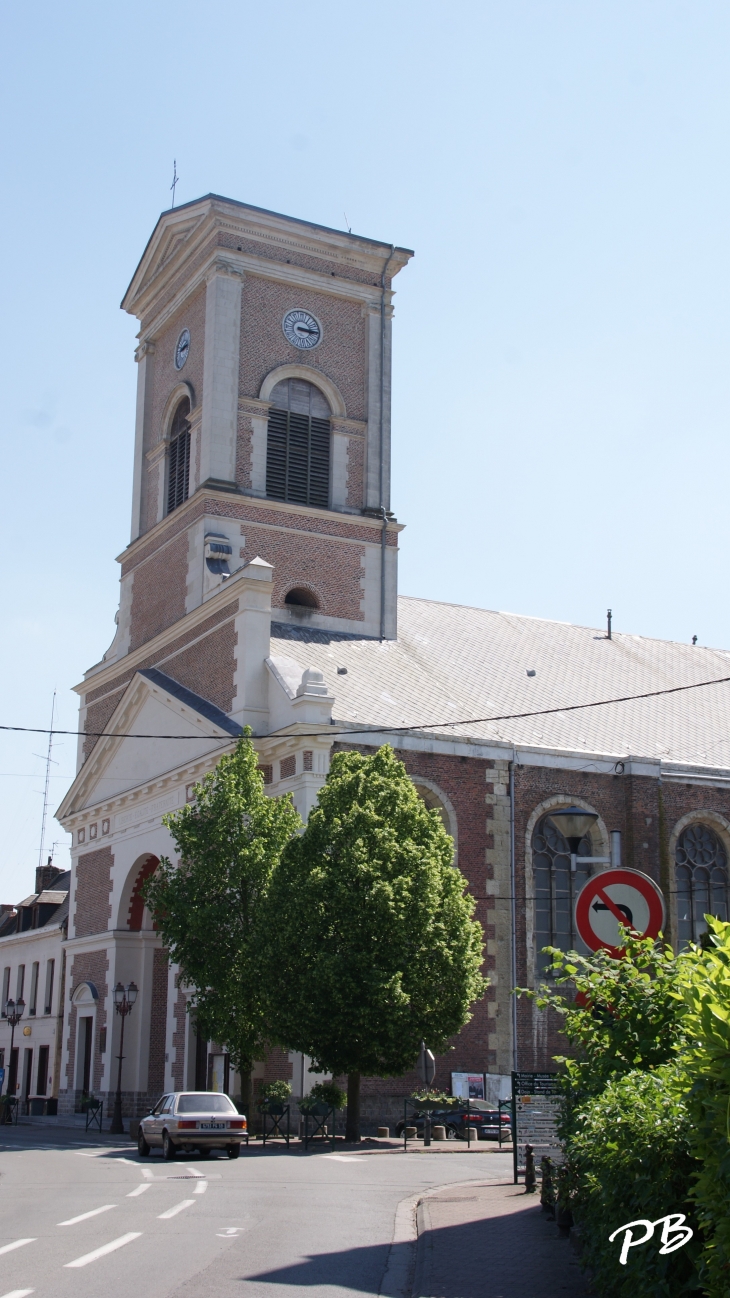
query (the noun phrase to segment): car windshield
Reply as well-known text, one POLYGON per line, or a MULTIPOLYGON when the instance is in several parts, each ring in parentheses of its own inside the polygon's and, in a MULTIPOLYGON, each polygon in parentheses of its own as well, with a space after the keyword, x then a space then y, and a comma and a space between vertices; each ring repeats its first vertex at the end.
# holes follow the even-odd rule
POLYGON ((228 1114, 238 1112, 229 1097, 223 1094, 215 1093, 187 1093, 179 1096, 177 1106, 177 1113, 223 1113, 228 1114))

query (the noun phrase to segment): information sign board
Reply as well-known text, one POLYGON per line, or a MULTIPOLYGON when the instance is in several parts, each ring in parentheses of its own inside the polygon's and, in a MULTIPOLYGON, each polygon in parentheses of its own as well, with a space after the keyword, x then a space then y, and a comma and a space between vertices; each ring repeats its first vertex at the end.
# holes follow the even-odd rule
POLYGON ((548 1156, 557 1164, 563 1162, 563 1151, 557 1135, 557 1125, 561 1110, 560 1090, 556 1073, 540 1073, 512 1072, 513 1092, 512 1115, 514 1183, 518 1182, 519 1176, 525 1172, 525 1148, 528 1143, 533 1147, 535 1163, 538 1170, 541 1157, 548 1156))

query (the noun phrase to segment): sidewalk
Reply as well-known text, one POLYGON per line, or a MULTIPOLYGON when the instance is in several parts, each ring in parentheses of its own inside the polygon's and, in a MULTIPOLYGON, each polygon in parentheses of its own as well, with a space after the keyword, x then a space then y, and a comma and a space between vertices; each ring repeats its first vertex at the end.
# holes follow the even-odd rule
POLYGON ((464 1185, 449 1187, 422 1199, 418 1208, 418 1245, 412 1298, 538 1298, 588 1298, 591 1292, 568 1241, 559 1237, 555 1223, 547 1220, 540 1208, 538 1195, 525 1195, 523 1186, 505 1182, 493 1182, 486 1185, 464 1185))

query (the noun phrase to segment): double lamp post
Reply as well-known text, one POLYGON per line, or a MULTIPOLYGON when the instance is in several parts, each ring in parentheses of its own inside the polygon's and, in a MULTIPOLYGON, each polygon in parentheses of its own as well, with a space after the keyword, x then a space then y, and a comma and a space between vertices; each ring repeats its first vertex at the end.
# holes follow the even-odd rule
POLYGON ((14 1034, 15 1028, 22 1018, 25 1008, 25 1001, 20 997, 16 1002, 9 998, 4 1007, 4 1015, 11 1028, 11 1040, 8 1076, 7 1096, 11 1097, 11 1081, 13 1084, 12 1095, 14 1099, 17 1079, 17 1069, 13 1070, 14 1046, 14 1034))
POLYGON ((119 1049, 117 1086, 110 1130, 111 1134, 124 1134, 124 1127, 122 1117, 122 1102, 121 1085, 125 1021, 137 999, 138 991, 137 985, 133 981, 125 988, 119 981, 114 989, 113 996, 116 1011, 121 1017, 120 1045, 119 1049))

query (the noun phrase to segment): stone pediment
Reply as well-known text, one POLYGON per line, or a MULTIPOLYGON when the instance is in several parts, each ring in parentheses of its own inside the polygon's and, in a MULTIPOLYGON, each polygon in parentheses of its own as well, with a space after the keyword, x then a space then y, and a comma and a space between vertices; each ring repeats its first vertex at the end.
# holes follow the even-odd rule
POLYGON ((122 309, 141 316, 150 297, 158 294, 166 281, 176 272, 183 260, 189 256, 191 243, 197 243, 196 233, 203 233, 199 227, 210 225, 210 204, 202 203, 192 210, 177 209, 163 214, 158 221, 121 304, 122 309))
POLYGON ((108 734, 99 739, 62 802, 56 815, 60 822, 90 806, 109 801, 181 767, 225 748, 241 733, 241 728, 212 703, 186 689, 157 668, 136 673, 105 728, 108 734))

